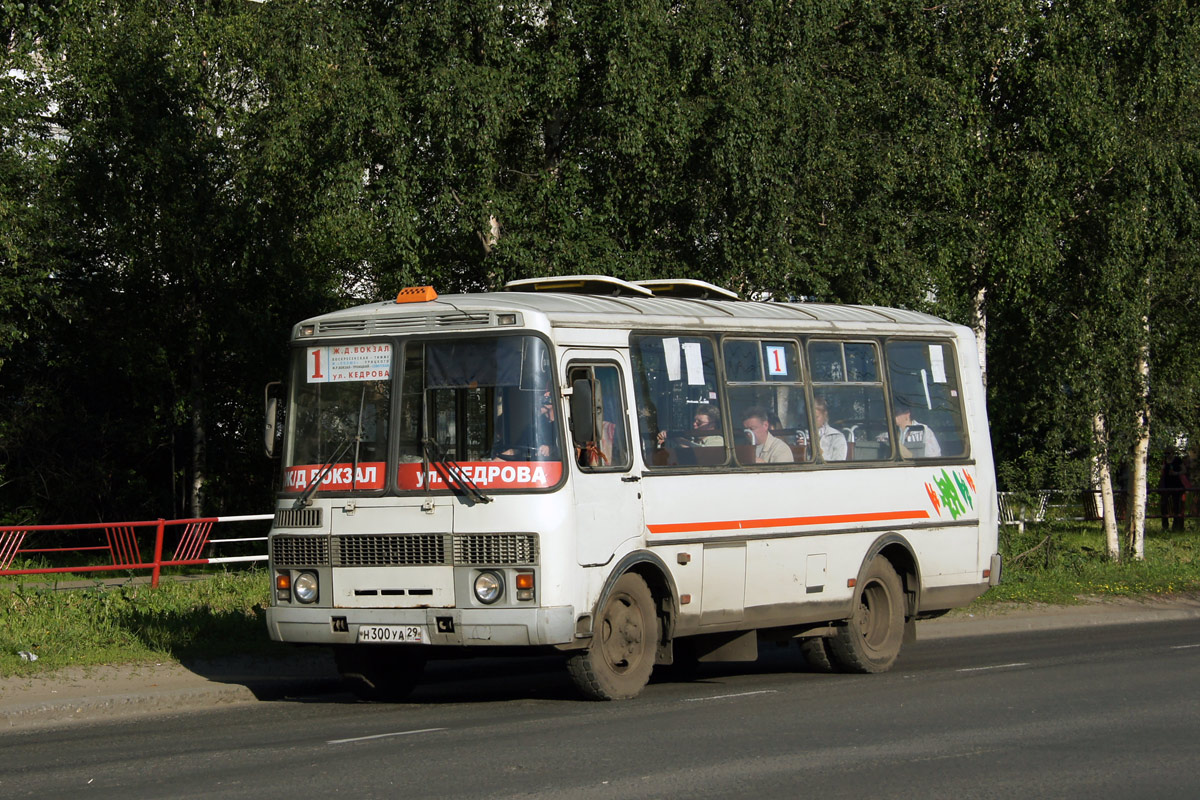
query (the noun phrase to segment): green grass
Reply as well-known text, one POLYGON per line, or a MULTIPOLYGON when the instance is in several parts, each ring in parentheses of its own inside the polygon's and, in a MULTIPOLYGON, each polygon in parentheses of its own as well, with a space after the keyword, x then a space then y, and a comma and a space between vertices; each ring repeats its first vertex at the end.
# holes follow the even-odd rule
POLYGON ((1103 533, 1099 523, 1050 523, 1028 526, 1023 533, 1010 526, 1002 528, 1000 546, 1005 563, 1002 583, 975 603, 980 606, 1001 603, 1029 603, 1072 604, 1087 596, 1128 596, 1139 597, 1200 592, 1200 536, 1193 521, 1186 532, 1161 532, 1156 519, 1147 524, 1144 562, 1127 558, 1119 564, 1107 560, 1103 533))
POLYGON ((269 641, 263 616, 271 585, 265 569, 210 575, 200 580, 163 581, 157 589, 146 584, 110 586, 98 584, 86 589, 60 590, 10 581, 0 584, 0 676, 31 674, 72 666, 200 659, 241 653, 286 654, 288 647, 269 641), (20 650, 38 655, 36 663, 21 660, 20 650))
MULTIPOLYGON (((0 583, 0 676, 31 674, 72 666, 190 660, 249 653, 267 656, 288 656, 290 647, 269 641, 263 617, 271 585, 266 571, 262 568, 211 575, 199 580, 165 581, 157 589, 146 585, 95 586, 85 589, 57 590, 11 581, 0 583), (37 662, 25 662, 17 655, 20 650, 37 654, 37 662)), ((1145 561, 1115 564, 1106 560, 1103 533, 1097 523, 1047 523, 1029 526, 1023 533, 1010 526, 1002 529, 1000 548, 1005 560, 1004 581, 973 604, 972 609, 1007 604, 1070 604, 1088 596, 1142 596, 1200 592, 1200 535, 1193 520, 1189 532, 1160 533, 1156 520, 1148 527, 1145 561)))

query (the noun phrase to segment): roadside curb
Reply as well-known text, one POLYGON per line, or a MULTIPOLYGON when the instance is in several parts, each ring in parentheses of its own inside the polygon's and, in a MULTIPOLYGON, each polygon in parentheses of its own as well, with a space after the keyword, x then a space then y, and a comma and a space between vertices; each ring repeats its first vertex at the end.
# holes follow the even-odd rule
POLYGON ((225 686, 178 689, 161 693, 143 691, 123 694, 80 697, 55 701, 44 701, 0 707, 0 727, 14 728, 92 719, 100 716, 110 718, 142 713, 190 710, 228 704, 253 701, 257 699, 247 686, 226 685, 225 686))
POLYGON ((328 653, 309 651, 293 660, 237 658, 186 665, 172 663, 142 664, 67 669, 41 676, 0 678, 0 729, 22 729, 151 713, 185 712, 230 705, 341 692, 341 682, 328 653))

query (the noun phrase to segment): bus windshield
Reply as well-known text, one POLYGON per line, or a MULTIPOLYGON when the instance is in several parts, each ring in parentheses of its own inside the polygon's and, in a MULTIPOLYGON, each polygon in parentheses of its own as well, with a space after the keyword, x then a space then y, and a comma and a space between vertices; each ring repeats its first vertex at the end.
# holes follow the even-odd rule
POLYGON ((298 351, 293 368, 293 387, 283 489, 304 498, 315 492, 381 492, 388 489, 389 449, 394 446, 396 461, 392 488, 401 491, 453 490, 460 485, 455 475, 489 490, 550 488, 562 478, 562 438, 548 346, 532 335, 451 339, 308 347, 298 351), (393 412, 393 379, 398 380, 399 409, 393 412), (403 366, 398 374, 393 363, 403 366))
POLYGON ((376 491, 384 489, 391 405, 392 345, 388 343, 307 347, 297 352, 292 371, 292 400, 289 416, 289 433, 284 466, 284 487, 286 491, 307 494, 319 489, 325 491, 376 491))
POLYGON ((397 489, 416 490, 446 488, 444 471, 428 466, 429 446, 470 481, 487 490, 546 488, 557 484, 562 475, 562 451, 559 412, 548 349, 543 341, 530 335, 412 342, 406 347, 401 388, 397 489))

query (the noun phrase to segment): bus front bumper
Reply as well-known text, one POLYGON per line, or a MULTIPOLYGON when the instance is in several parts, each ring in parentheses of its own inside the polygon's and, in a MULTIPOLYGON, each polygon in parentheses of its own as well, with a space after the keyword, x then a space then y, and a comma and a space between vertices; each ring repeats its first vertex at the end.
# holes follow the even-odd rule
POLYGON ((425 641, 431 645, 464 646, 509 646, 554 645, 572 642, 575 637, 575 615, 573 607, 461 609, 452 608, 379 609, 301 607, 272 606, 266 610, 266 619, 271 639, 284 642, 331 645, 356 643, 363 626, 418 626, 423 630, 425 641))

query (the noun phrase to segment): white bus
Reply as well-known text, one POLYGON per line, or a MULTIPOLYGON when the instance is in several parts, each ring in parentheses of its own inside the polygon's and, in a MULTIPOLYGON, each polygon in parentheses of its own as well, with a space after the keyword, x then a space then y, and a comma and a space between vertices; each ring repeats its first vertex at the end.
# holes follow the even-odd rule
POLYGON ((601 700, 637 696, 656 665, 755 659, 759 640, 794 641, 813 669, 875 673, 889 669, 918 621, 966 604, 999 580, 995 478, 982 385, 971 331, 925 314, 887 308, 750 301, 699 280, 628 282, 597 275, 512 281, 503 292, 439 296, 430 286, 403 290, 397 298, 308 319, 297 325, 282 438, 283 480, 269 541, 273 594, 266 620, 274 640, 332 646, 339 669, 360 697, 398 699, 412 690, 427 659, 457 655, 561 652, 582 693, 601 700))

